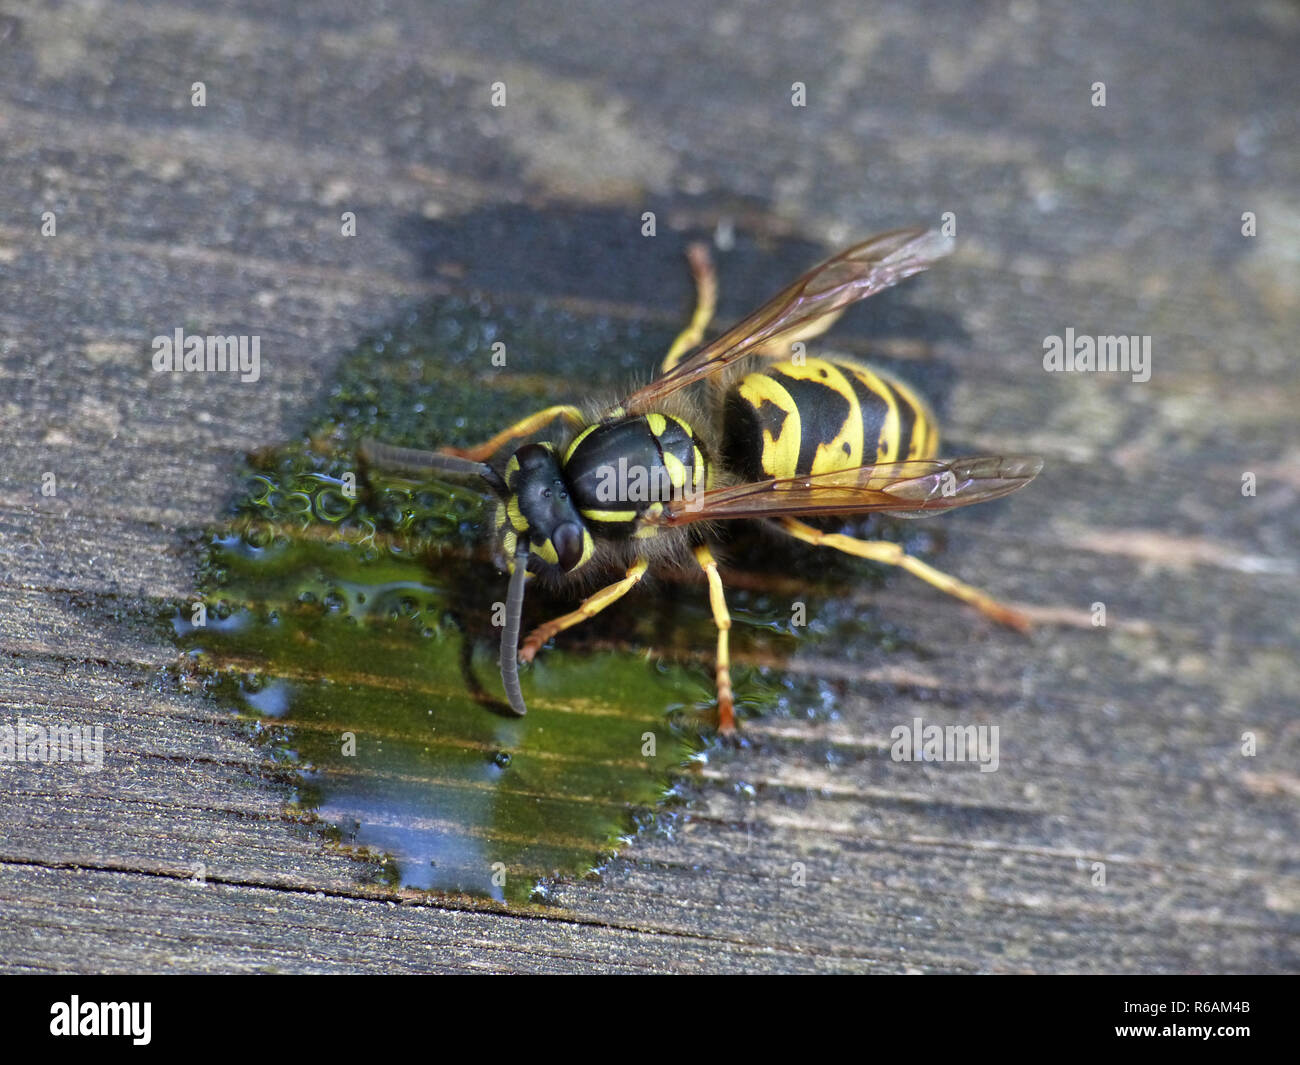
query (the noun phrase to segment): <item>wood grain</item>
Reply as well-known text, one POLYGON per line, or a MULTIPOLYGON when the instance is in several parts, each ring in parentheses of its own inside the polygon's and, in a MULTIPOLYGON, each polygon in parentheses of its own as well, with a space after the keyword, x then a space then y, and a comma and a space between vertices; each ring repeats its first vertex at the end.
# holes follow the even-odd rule
MULTIPOLYGON (((376 16, 345 4, 5 2, 0 4, 0 723, 25 718, 105 726, 104 771, 0 763, 0 964, 6 971, 847 971, 1044 972, 1295 971, 1300 960, 1297 818, 1300 675, 1298 274, 1297 18, 1286 6, 822 4, 815 11, 569 4, 564 22, 513 5, 390 3, 376 16), (786 664, 797 685, 834 709, 834 720, 800 721, 799 705, 749 725, 750 749, 716 752, 697 776, 675 832, 639 837, 599 880, 562 883, 546 913, 391 890, 284 810, 291 786, 221 710, 171 680, 166 605, 193 594, 197 536, 224 513, 241 453, 294 435, 344 352, 435 295, 566 314, 582 332, 609 318, 667 336, 690 300, 681 248, 729 219, 737 249, 721 254, 723 320, 742 313, 834 245, 950 211, 958 218, 959 253, 925 278, 850 316, 835 335, 836 350, 883 353, 937 387, 953 447, 1045 455, 1041 479, 1015 499, 943 520, 941 563, 1047 618, 1031 641, 1000 632, 901 575, 854 593, 835 609, 885 611, 911 648, 895 654, 834 637, 786 664), (149 338, 176 328, 262 335, 264 378, 255 386, 150 373, 149 338), (1151 382, 1042 372, 1042 338, 1065 330, 1153 336, 1151 382), (889 729, 913 719, 1001 726, 999 772, 891 761, 889 729), (357 237, 338 237, 341 211, 357 212, 357 237), (487 106, 496 80, 512 94, 504 111, 487 106), (640 237, 642 211, 657 212, 659 236, 640 237), (1257 212, 1258 237, 1241 237, 1241 212, 1257 212), (808 107, 790 106, 791 82, 807 83, 808 107), (1107 107, 1089 105, 1094 81, 1107 82, 1107 107), (190 84, 202 80, 208 106, 190 107, 190 84), (57 214, 57 236, 40 235, 45 210, 57 214), (1082 624, 1100 600, 1108 626, 1082 624)), ((580 392, 594 369, 575 362, 568 384, 580 392)))

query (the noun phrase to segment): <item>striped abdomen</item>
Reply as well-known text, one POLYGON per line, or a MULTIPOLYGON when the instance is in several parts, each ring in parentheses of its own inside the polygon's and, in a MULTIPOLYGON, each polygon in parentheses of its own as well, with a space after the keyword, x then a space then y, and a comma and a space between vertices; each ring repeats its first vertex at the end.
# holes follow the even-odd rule
POLYGON ((790 361, 773 364, 740 380, 729 391, 725 400, 723 455, 728 467, 748 481, 830 472, 879 462, 931 458, 938 452, 938 430, 927 404, 906 385, 880 372, 845 359, 806 358, 800 366, 790 361))

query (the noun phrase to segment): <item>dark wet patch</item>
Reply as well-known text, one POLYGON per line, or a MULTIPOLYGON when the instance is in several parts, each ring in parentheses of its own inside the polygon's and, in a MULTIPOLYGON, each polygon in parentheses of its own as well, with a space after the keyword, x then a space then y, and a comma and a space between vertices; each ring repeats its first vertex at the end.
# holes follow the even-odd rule
MULTIPOLYGON (((708 741, 713 704, 713 625, 700 575, 656 581, 544 650, 522 676, 530 713, 517 719, 503 706, 492 606, 505 597, 505 579, 488 558, 485 502, 477 486, 371 477, 357 464, 356 447, 366 436, 417 449, 474 443, 539 407, 592 395, 613 399, 633 380, 644 380, 674 330, 567 308, 563 300, 494 303, 470 294, 435 300, 349 355, 332 376, 300 439, 252 454, 228 524, 212 536, 200 583, 205 625, 188 605, 173 619, 177 638, 209 690, 233 706, 296 781, 295 813, 320 825, 335 845, 374 862, 379 880, 397 886, 477 894, 511 902, 546 901, 548 878, 595 869, 628 836, 652 823, 671 831, 670 811, 708 741)), ((725 531, 730 556, 754 576, 730 590, 738 708, 815 719, 834 715, 834 685, 783 674, 779 666, 801 637, 843 633, 870 646, 890 636, 869 611, 813 613, 807 626, 791 624, 791 578, 810 605, 865 577, 862 565, 736 528, 725 531)), ((572 607, 574 600, 529 593, 526 627, 572 607)), ((744 294, 752 304, 770 293, 744 294)))

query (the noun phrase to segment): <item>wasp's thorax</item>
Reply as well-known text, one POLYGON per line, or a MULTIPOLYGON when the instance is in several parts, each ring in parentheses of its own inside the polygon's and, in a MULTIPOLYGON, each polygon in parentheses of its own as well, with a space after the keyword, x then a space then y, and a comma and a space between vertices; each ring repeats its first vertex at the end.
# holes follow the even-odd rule
MULTIPOLYGON (((590 559, 594 550, 593 540, 578 510, 553 448, 548 444, 529 444, 515 452, 506 465, 504 478, 508 494, 498 513, 497 524, 502 537, 501 546, 504 557, 513 561, 523 539, 536 560, 567 573, 579 568, 590 559)), ((529 569, 539 568, 534 562, 529 569)))

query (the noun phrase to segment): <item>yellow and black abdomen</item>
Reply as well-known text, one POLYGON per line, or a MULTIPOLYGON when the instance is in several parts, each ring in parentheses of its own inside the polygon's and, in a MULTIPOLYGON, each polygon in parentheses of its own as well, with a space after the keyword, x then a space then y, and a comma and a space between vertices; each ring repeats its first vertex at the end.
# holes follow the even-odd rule
POLYGON ((831 472, 874 463, 935 457, 938 447, 938 430, 928 406, 910 387, 878 370, 844 359, 807 358, 800 364, 788 361, 772 364, 739 380, 727 393, 724 410, 723 459, 729 469, 749 481, 831 472))

